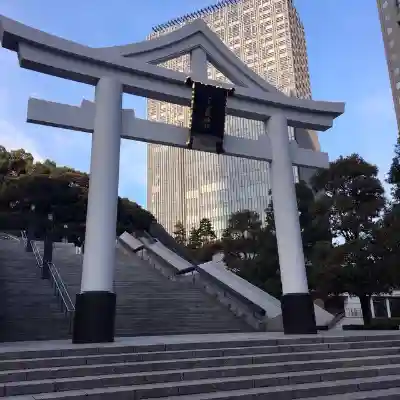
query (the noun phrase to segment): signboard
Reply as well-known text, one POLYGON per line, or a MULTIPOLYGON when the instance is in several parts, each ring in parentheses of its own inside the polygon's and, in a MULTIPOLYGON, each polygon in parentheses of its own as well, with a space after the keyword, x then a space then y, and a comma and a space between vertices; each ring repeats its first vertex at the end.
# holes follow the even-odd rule
POLYGON ((190 135, 187 142, 188 148, 192 149, 195 141, 197 139, 201 147, 207 147, 207 150, 215 151, 218 154, 223 153, 223 142, 225 125, 226 103, 228 95, 233 95, 235 89, 228 89, 192 81, 189 77, 185 83, 192 87, 191 117, 190 120, 190 135))

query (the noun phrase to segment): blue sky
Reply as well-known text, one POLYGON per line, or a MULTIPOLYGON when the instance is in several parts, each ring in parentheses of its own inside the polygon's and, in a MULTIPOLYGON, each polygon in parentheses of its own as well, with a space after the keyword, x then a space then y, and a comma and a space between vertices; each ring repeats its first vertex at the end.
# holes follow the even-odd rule
MULTIPOLYGON (((338 119, 332 129, 319 135, 323 150, 328 152, 331 159, 356 152, 379 167, 381 179, 385 176, 391 162, 397 131, 381 34, 375 0, 296 0, 295 3, 305 26, 307 39, 313 98, 323 100, 346 101, 346 113, 338 119)), ((148 0, 140 2, 136 0, 70 0, 66 1, 44 0, 0 0, 0 13, 29 25, 56 35, 91 46, 99 47, 130 43, 143 40, 150 31, 151 27, 175 17, 214 3, 209 0, 148 0)), ((26 109, 29 96, 78 105, 83 98, 92 99, 94 88, 25 70, 18 67, 16 54, 0 48, 0 143, 9 149, 22 147, 30 151, 39 159, 49 158, 60 164, 87 171, 89 166, 90 150, 90 138, 88 134, 26 124, 26 109)), ((123 140, 121 151, 120 194, 144 205, 146 200, 146 145, 123 140)), ((137 116, 144 117, 146 109, 144 99, 125 95, 123 105, 135 108, 137 116)))

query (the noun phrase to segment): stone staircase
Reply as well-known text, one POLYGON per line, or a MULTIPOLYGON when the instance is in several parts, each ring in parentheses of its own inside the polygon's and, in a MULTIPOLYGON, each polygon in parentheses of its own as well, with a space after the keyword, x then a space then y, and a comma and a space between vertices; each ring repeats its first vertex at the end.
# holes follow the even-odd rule
POLYGON ((17 400, 71 399, 121 400, 130 399, 167 399, 171 400, 246 399, 287 400, 297 398, 319 400, 400 399, 400 338, 398 334, 331 336, 285 338, 263 333, 245 334, 201 335, 121 339, 120 343, 98 346, 73 346, 65 342, 35 344, 17 349, 11 346, 0 349, 0 397, 17 400))
MULTIPOLYGON (((167 335, 173 334, 235 332, 248 332, 255 330, 235 315, 231 311, 201 289, 184 280, 176 281, 170 280, 149 264, 137 256, 117 247, 116 254, 115 289, 117 297, 116 336, 167 335)), ((53 254, 53 260, 68 290, 73 301, 80 288, 82 262, 83 256, 75 254, 75 250, 73 246, 66 244, 56 244, 53 254)), ((39 249, 43 248, 43 243, 37 243, 39 249)))
POLYGON ((11 240, 0 240, 0 341, 41 340, 47 340, 65 338, 69 337, 69 323, 63 313, 49 281, 41 279, 41 271, 37 267, 33 253, 26 253, 22 243, 11 240))

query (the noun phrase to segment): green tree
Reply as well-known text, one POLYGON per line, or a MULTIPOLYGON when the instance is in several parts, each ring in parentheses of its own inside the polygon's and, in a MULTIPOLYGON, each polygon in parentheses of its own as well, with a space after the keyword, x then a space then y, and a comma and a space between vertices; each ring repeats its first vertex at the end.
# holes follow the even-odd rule
POLYGON ((151 224, 156 221, 154 216, 151 213, 144 209, 139 205, 133 202, 126 198, 118 198, 118 211, 117 230, 117 234, 121 234, 125 231, 130 232, 136 232, 149 231, 151 224))
MULTIPOLYGON (((89 182, 89 175, 68 167, 58 167, 53 161, 47 160, 43 163, 35 162, 31 154, 21 149, 9 152, 0 145, 0 176, 1 180, 0 195, 0 229, 17 230, 26 229, 29 222, 31 205, 35 205, 38 235, 43 235, 44 226, 47 218, 47 213, 52 212, 54 216, 54 231, 60 235, 64 234, 64 224, 68 224, 70 236, 84 236, 89 182)), ((118 210, 117 233, 148 230, 155 219, 153 215, 128 199, 118 199, 118 210)))
POLYGON ((395 146, 395 154, 392 160, 392 162, 387 178, 387 182, 392 185, 391 192, 393 199, 394 203, 400 203, 400 137, 399 137, 395 146))
POLYGON ((27 153, 24 149, 19 149, 17 150, 13 150, 9 152, 9 173, 14 176, 18 176, 22 174, 25 174, 29 172, 33 164, 34 159, 31 153, 27 153))
MULTIPOLYGON (((318 243, 322 240, 330 240, 330 236, 329 227, 322 218, 317 221, 314 217, 314 206, 315 200, 313 191, 304 181, 300 181, 296 186, 296 196, 303 247, 303 251, 311 290, 315 286, 312 277, 313 254, 318 243)), ((282 292, 276 231, 272 201, 266 211, 265 226, 262 233, 261 246, 259 257, 259 262, 260 266, 258 270, 259 278, 264 289, 275 296, 280 297, 282 292)))
POLYGON ((282 293, 279 260, 276 233, 276 229, 273 210, 272 200, 266 210, 265 225, 261 232, 260 243, 260 248, 259 255, 257 259, 257 268, 255 271, 254 283, 275 297, 280 298, 282 293))
MULTIPOLYGON (((265 223, 263 228, 258 214, 248 210, 233 214, 230 219, 222 239, 222 243, 225 256, 225 261, 229 268, 248 281, 277 297, 281 296, 281 283, 279 262, 273 206, 272 201, 266 209, 265 223)), ((311 188, 303 181, 296 185, 296 192, 305 258, 308 266, 312 264, 312 253, 317 242, 323 238, 330 238, 328 226, 317 226, 313 215, 314 194, 311 188)))
POLYGON ((400 284, 400 270, 398 267, 398 261, 400 258, 400 138, 398 138, 395 148, 394 155, 391 166, 388 173, 386 182, 391 185, 391 192, 392 198, 387 206, 383 215, 377 226, 373 243, 373 249, 376 262, 383 266, 380 268, 390 269, 391 273, 390 277, 394 283, 400 284))
POLYGON ((10 156, 9 152, 6 150, 4 146, 0 146, 0 175, 1 183, 2 183, 9 172, 10 156))
POLYGON ((196 255, 197 251, 201 248, 202 244, 201 238, 199 230, 194 227, 193 227, 190 232, 188 242, 188 247, 192 252, 193 255, 196 255))
POLYGON ((186 229, 181 221, 178 221, 175 225, 173 235, 176 242, 182 245, 186 245, 187 239, 186 229))
POLYGON ((375 259, 373 252, 372 244, 377 225, 377 221, 385 208, 385 200, 383 187, 377 176, 378 172, 377 167, 368 163, 357 154, 346 157, 342 157, 331 163, 329 168, 318 172, 314 177, 312 181, 314 188, 319 194, 315 203, 315 214, 319 217, 329 221, 332 237, 336 244, 330 248, 327 244, 319 248, 320 259, 315 260, 316 264, 321 264, 315 274, 315 278, 320 290, 327 293, 337 294, 345 292, 360 297, 364 320, 367 325, 371 319, 369 304, 371 295, 385 292, 390 289, 391 283, 387 278, 388 274, 384 266, 375 259))
POLYGON ((211 223, 211 222, 208 218, 204 218, 200 220, 198 231, 198 232, 202 246, 214 242, 216 239, 216 235, 211 223))
POLYGON ((257 261, 261 248, 261 244, 262 224, 258 213, 248 210, 243 210, 232 214, 228 221, 227 226, 223 233, 221 241, 221 245, 224 256, 224 261, 229 269, 250 282, 259 286, 263 286, 258 274, 259 265, 257 261))

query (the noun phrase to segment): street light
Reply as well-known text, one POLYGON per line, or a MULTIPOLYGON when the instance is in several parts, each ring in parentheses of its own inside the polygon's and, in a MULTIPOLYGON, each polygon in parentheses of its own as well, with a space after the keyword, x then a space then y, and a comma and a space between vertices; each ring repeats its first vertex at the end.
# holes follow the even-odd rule
POLYGON ((53 229, 54 223, 53 225, 54 218, 53 213, 48 213, 47 220, 48 218, 48 222, 46 225, 46 229, 44 241, 43 266, 42 264, 42 279, 49 279, 50 277, 49 263, 53 262, 52 261, 53 249, 53 229))
POLYGON ((33 252, 32 243, 31 243, 35 238, 35 211, 36 207, 35 204, 31 204, 30 208, 30 212, 28 225, 27 234, 27 241, 25 249, 28 252, 33 252))
POLYGON ((64 236, 63 241, 66 243, 68 243, 68 224, 64 224, 64 236))

